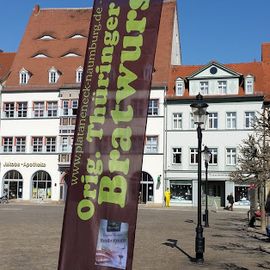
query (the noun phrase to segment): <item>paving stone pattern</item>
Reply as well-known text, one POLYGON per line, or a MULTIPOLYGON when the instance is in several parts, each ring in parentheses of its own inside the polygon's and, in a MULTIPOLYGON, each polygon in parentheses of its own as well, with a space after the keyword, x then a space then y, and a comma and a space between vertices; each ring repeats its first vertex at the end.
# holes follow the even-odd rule
MULTIPOLYGON (((256 228, 251 230, 247 228, 246 211, 236 211, 232 212, 221 210, 217 212, 210 212, 209 222, 210 228, 204 228, 206 247, 204 255, 205 264, 198 264, 194 263, 195 249, 195 236, 197 209, 189 207, 184 209, 173 207, 168 208, 156 207, 150 207, 139 205, 134 255, 133 270, 188 270, 201 269, 247 270, 270 269, 270 240, 256 228)), ((10 203, 6 205, 0 205, 0 270, 56 270, 58 258, 63 216, 64 206, 60 204, 51 204, 47 203, 33 204, 10 203)))

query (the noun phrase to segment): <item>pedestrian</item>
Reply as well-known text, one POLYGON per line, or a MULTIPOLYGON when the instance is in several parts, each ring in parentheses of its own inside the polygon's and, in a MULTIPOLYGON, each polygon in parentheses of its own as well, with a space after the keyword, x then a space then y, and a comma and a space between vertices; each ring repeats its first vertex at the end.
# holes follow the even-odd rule
POLYGON ((228 210, 233 211, 234 198, 231 192, 227 197, 227 199, 230 205, 229 204, 228 210))
POLYGON ((170 199, 171 193, 170 195, 170 190, 168 187, 165 192, 165 206, 168 207, 170 206, 170 199))

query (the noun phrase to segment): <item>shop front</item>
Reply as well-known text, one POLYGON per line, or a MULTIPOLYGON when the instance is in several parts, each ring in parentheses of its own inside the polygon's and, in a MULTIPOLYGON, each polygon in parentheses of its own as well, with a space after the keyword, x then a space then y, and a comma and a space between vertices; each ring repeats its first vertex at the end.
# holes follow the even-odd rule
POLYGON ((170 183, 171 201, 172 204, 192 204, 192 199, 193 201, 192 194, 192 181, 176 180, 171 180, 170 183))

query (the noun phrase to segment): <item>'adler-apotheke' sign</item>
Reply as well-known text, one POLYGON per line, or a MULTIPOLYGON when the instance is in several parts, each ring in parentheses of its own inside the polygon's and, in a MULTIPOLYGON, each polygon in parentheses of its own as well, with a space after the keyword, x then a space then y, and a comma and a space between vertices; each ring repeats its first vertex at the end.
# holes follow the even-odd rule
POLYGON ((90 31, 84 67, 83 80, 80 93, 79 104, 73 148, 68 193, 66 202, 58 269, 65 270, 132 269, 132 263, 137 213, 137 208, 147 113, 159 23, 162 4, 162 0, 96 0, 93 8, 90 31))

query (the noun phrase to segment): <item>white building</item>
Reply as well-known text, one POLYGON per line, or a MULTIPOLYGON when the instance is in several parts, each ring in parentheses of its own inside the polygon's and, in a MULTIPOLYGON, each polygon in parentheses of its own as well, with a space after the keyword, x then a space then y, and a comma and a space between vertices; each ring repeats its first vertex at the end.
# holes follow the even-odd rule
MULTIPOLYGON (((1 97, 1 136, 0 155, 1 159, 0 176, 0 195, 7 191, 10 198, 27 200, 38 199, 60 200, 65 198, 65 178, 69 169, 77 109, 84 57, 86 47, 91 9, 41 9, 37 4, 33 11, 17 53, 10 69, 10 73, 3 86, 1 97)), ((176 1, 164 1, 161 17, 151 93, 149 107, 149 116, 146 133, 146 143, 141 188, 141 196, 142 202, 149 202, 161 203, 163 199, 164 141, 164 97, 171 64, 181 64, 176 1)))
MULTIPOLYGON (((172 196, 171 203, 177 205, 197 205, 198 177, 198 142, 196 128, 194 124, 190 106, 198 93, 202 94, 208 105, 208 120, 204 127, 202 141, 203 147, 207 146, 211 152, 211 157, 208 168, 209 198, 210 205, 225 206, 227 195, 232 192, 236 201, 236 205, 245 205, 248 198, 248 186, 236 184, 230 181, 229 175, 237 163, 238 147, 252 130, 252 121, 258 112, 262 112, 262 107, 270 77, 268 70, 269 59, 264 59, 260 62, 223 65, 216 62, 211 62, 204 66, 183 66, 173 67, 171 80, 166 98, 166 165, 165 172, 166 186, 170 187, 172 196)), ((204 162, 202 159, 202 181, 205 181, 205 173, 204 162)))

